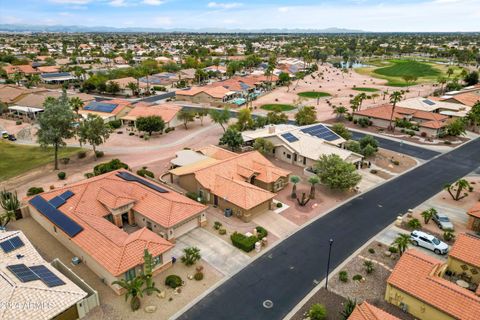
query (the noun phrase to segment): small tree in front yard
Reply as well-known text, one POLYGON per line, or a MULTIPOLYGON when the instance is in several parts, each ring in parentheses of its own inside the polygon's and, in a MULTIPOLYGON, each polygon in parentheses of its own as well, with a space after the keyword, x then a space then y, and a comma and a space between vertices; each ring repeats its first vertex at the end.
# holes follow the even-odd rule
POLYGON ((421 224, 419 220, 415 218, 412 218, 414 219, 410 219, 407 223, 407 225, 410 229, 414 230, 419 229, 421 228, 421 224))
POLYGON ((422 212, 421 215, 424 219, 424 223, 426 224, 430 223, 429 222, 437 212, 437 210, 433 208, 431 208, 422 212))
POLYGON ((159 116, 156 116, 152 115, 154 116, 139 117, 136 122, 136 128, 140 131, 146 132, 151 136, 153 132, 162 132, 165 128, 165 123, 163 119, 159 116))
POLYGON ((319 183, 320 181, 319 177, 315 175, 316 176, 313 176, 309 177, 308 181, 311 185, 310 193, 309 198, 311 199, 315 199, 315 194, 316 192, 315 185, 319 183))
POLYGON ((361 181, 361 175, 356 170, 355 165, 345 161, 335 154, 331 154, 329 155, 322 155, 315 165, 315 170, 322 183, 327 185, 329 188, 344 191, 353 188, 361 181))
POLYGON ((365 268, 365 270, 367 274, 371 274, 375 269, 374 263, 373 262, 369 260, 365 260, 363 264, 365 268))
POLYGON ((186 266, 190 266, 194 264, 199 260, 201 259, 200 250, 199 248, 195 247, 184 248, 184 254, 181 258, 181 260, 186 266))
POLYGON ((401 256, 404 252, 405 252, 411 242, 409 234, 399 234, 395 239, 393 243, 394 247, 397 248, 397 249, 401 256))
POLYGON ((458 201, 468 196, 468 193, 466 192, 462 195, 461 195, 463 190, 468 190, 472 189, 468 181, 464 179, 460 179, 453 184, 446 184, 445 187, 444 187, 455 201, 458 201))
POLYGON ((344 308, 342 312, 340 312, 342 320, 347 320, 353 312, 356 306, 356 300, 353 300, 349 298, 347 298, 347 300, 344 305, 344 308))
POLYGON ((240 132, 233 128, 228 128, 220 139, 219 142, 220 145, 226 145, 232 150, 230 151, 234 151, 240 147, 244 142, 242 135, 240 132))
POLYGON ((296 186, 301 180, 301 178, 299 176, 293 175, 291 176, 290 177, 290 181, 293 185, 292 187, 291 198, 295 199, 297 198, 296 191, 296 186))
POLYGON ((116 284, 125 289, 125 301, 128 301, 128 298, 131 297, 130 305, 133 312, 140 308, 140 297, 143 297, 142 287, 145 281, 140 277, 135 277, 135 278, 128 280, 123 279, 112 282, 112 284, 116 284))
POLYGON ((181 121, 182 121, 184 126, 187 131, 188 128, 188 122, 192 122, 195 120, 195 116, 196 116, 195 112, 186 110, 182 110, 177 113, 177 118, 181 121))

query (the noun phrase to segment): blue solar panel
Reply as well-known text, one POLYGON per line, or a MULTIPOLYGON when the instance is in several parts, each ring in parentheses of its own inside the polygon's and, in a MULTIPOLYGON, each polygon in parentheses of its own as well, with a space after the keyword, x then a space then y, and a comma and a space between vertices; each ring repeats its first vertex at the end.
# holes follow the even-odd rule
POLYGON ((60 195, 59 197, 60 197, 65 200, 67 200, 75 194, 72 191, 68 190, 67 191, 60 195))
POLYGON ((30 269, 33 273, 37 275, 48 287, 53 287, 63 285, 66 283, 63 281, 56 275, 45 266, 44 265, 40 265, 38 266, 31 266, 30 269))
POLYGON ((285 134, 280 135, 284 138, 289 142, 294 142, 300 140, 292 134, 290 133, 283 133, 285 134))
POLYGON ((13 273, 21 282, 28 282, 30 281, 39 280, 39 277, 34 273, 26 265, 22 264, 18 264, 16 265, 11 265, 7 266, 7 269, 13 273))
POLYGON ((103 102, 99 102, 93 101, 86 106, 85 105, 84 110, 94 111, 107 113, 111 113, 118 105, 118 104, 103 102))
POLYGON ((117 176, 127 181, 132 181, 137 182, 152 189, 161 193, 168 193, 168 191, 148 181, 138 177, 128 172, 123 171, 118 173, 117 172, 117 176))
POLYGON ((71 237, 73 237, 84 229, 74 221, 51 205, 50 203, 41 197, 42 196, 37 195, 28 202, 34 207, 42 214, 46 217, 63 231, 71 237))
POLYGON ((65 200, 59 196, 57 196, 48 201, 53 207, 58 208, 65 203, 65 200))
POLYGON ((303 132, 319 138, 323 139, 327 141, 333 141, 339 139, 340 137, 332 131, 323 125, 316 125, 314 126, 302 129, 300 130, 303 132))
POLYGON ((4 241, 0 243, 0 246, 4 252, 4 253, 8 253, 20 247, 24 246, 24 244, 22 240, 17 236, 10 239, 4 241))

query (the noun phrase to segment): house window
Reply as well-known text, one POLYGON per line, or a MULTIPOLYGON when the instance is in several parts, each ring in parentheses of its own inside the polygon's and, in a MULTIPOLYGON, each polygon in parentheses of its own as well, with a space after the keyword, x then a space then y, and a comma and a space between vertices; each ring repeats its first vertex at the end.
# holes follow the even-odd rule
POLYGON ((153 261, 153 265, 155 266, 160 265, 163 263, 162 255, 160 255, 155 257, 154 256, 152 263, 153 261))
POLYGON ((107 214, 109 215, 105 216, 105 219, 112 223, 114 223, 113 215, 111 214, 107 214))
POLYGON ((291 159, 291 155, 289 154, 286 155, 287 159, 291 159))
POLYGON ((135 268, 133 268, 129 270, 125 273, 125 280, 130 280, 134 279, 136 275, 135 268))

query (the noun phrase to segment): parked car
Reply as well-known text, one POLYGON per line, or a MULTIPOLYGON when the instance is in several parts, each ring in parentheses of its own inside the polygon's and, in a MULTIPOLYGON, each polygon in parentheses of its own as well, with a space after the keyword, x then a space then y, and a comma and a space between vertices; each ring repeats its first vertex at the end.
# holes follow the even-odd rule
POLYGON ((438 254, 444 254, 448 253, 449 248, 447 244, 441 241, 434 236, 427 233, 420 231, 416 230, 411 233, 410 240, 414 246, 420 246, 430 250, 438 254))
POLYGON ((8 136, 8 140, 11 141, 16 141, 17 140, 15 136, 13 134, 9 134, 8 136))
POLYGON ((443 230, 450 229, 454 230, 454 227, 450 220, 449 220, 448 216, 442 213, 435 213, 432 218, 432 220, 436 223, 439 228, 443 230))

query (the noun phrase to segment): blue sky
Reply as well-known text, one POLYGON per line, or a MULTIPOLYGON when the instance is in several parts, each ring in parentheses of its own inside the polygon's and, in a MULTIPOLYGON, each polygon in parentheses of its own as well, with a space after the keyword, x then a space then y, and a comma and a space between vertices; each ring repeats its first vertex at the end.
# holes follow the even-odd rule
POLYGON ((480 31, 480 0, 331 0, 327 1, 299 0, 240 0, 226 1, 180 0, 7 0, 0 0, 0 23, 17 24, 75 25, 94 26, 178 28, 197 28, 214 27, 230 29, 235 28, 251 29, 272 28, 304 28, 319 29, 333 27, 385 32, 392 31, 480 31))

